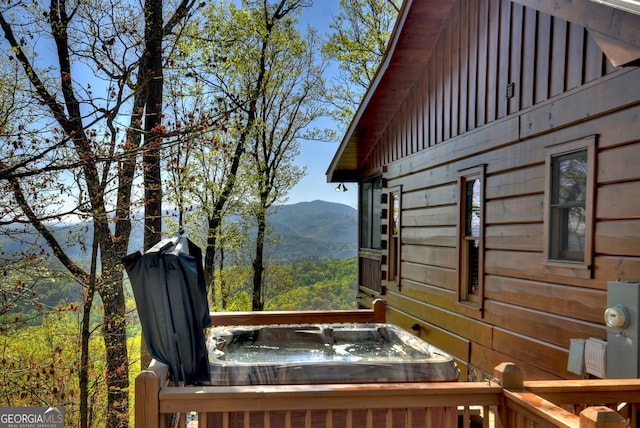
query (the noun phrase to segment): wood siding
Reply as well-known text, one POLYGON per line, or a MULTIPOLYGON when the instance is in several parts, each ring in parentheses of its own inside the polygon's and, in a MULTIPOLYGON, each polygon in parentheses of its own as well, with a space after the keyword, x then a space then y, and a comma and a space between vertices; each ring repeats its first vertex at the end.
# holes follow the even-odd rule
POLYGON ((460 0, 455 6, 429 64, 367 159, 367 170, 384 167, 386 188, 402 188, 401 277, 399 284, 383 283, 382 291, 389 306, 388 319, 406 328, 418 324, 420 336, 454 355, 472 380, 486 376, 500 361, 515 361, 530 379, 577 378, 566 369, 570 338, 607 337, 602 321, 608 280, 640 280, 640 135, 640 68, 613 68, 585 29, 506 0, 460 0), (587 137, 595 134, 597 141, 594 250, 591 278, 585 279, 545 266, 543 234, 545 179, 545 147, 587 137), (482 310, 458 301, 458 171, 480 165, 486 165, 485 204, 484 304, 482 310))
POLYGON ((363 169, 374 169, 488 124, 595 81, 616 70, 609 62, 584 27, 566 22, 507 0, 460 0, 454 7, 448 25, 424 74, 424 79, 420 79, 371 155, 363 169), (513 96, 507 99, 507 86, 513 84, 513 96))

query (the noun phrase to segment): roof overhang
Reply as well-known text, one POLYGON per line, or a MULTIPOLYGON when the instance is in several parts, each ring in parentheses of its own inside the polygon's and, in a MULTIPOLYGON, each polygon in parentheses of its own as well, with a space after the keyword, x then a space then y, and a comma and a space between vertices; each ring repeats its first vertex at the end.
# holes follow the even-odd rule
MULTIPOLYGON (((326 173, 328 182, 341 182, 358 181, 366 172, 361 168, 378 139, 418 78, 423 72, 429 61, 452 8, 458 0, 405 0, 391 37, 387 52, 352 121, 326 173)), ((628 9, 637 7, 638 2, 634 0, 511 0, 517 3, 583 26, 589 31, 614 66, 637 64, 640 59, 640 15, 628 9)))
POLYGON ((385 55, 333 159, 327 171, 327 181, 332 182, 342 182, 357 181, 360 175, 362 162, 367 158, 372 145, 384 131, 396 110, 400 107, 409 90, 423 71, 428 62, 452 7, 458 0, 404 0, 385 55))

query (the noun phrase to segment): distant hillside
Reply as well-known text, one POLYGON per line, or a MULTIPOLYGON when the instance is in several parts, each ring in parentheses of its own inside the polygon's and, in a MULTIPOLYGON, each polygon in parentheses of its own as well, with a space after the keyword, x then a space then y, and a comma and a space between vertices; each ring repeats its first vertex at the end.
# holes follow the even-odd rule
MULTIPOLYGON (((316 200, 314 201, 274 207, 269 216, 269 221, 275 235, 281 237, 278 243, 272 250, 283 262, 291 262, 321 258, 346 259, 357 256, 357 210, 347 205, 316 200)), ((91 228, 84 225, 69 223, 59 225, 55 234, 62 242, 66 241, 77 242, 68 252, 73 259, 88 263, 90 254, 91 240, 91 228)), ((0 232, 0 260, 13 254, 28 253, 39 253, 38 249, 45 246, 44 241, 32 232, 13 233, 13 240, 0 232)), ((134 251, 142 248, 142 231, 138 228, 134 228, 130 248, 134 251)))
POLYGON ((357 210, 347 205, 317 200, 310 202, 305 202, 289 205, 283 205, 275 208, 269 217, 269 221, 274 230, 274 234, 280 237, 280 241, 274 250, 277 255, 288 261, 294 261, 315 258, 347 259, 357 256, 357 210))

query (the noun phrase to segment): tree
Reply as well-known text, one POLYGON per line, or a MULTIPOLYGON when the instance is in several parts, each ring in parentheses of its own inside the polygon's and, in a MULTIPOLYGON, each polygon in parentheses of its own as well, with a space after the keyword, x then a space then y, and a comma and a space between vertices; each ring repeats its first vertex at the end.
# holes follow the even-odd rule
POLYGON ((323 52, 338 61, 338 74, 328 97, 329 101, 335 108, 332 112, 333 118, 344 127, 348 126, 354 115, 362 96, 369 86, 385 54, 388 42, 399 11, 402 0, 340 0, 341 10, 331 27, 334 31, 331 35, 329 40, 323 47, 323 52))
MULTIPOLYGON (((304 170, 294 165, 294 160, 298 153, 298 140, 312 123, 324 114, 322 99, 324 95, 324 80, 322 76, 325 66, 316 56, 318 36, 311 30, 306 39, 302 39, 295 27, 296 20, 290 19, 282 21, 280 26, 274 29, 265 72, 266 84, 257 105, 259 121, 257 121, 250 154, 254 165, 256 206, 254 212, 257 228, 255 243, 255 256, 253 262, 253 287, 252 310, 262 310, 264 306, 263 290, 264 282, 266 237, 268 232, 267 215, 269 209, 278 201, 283 199, 286 194, 303 176, 304 170)), ((264 15, 263 11, 258 11, 258 16, 264 15)))
MULTIPOLYGON (((25 105, 26 109, 6 108, 5 126, 1 130, 0 180, 4 191, 13 198, 2 214, 4 224, 29 225, 45 240, 50 251, 77 281, 85 285, 87 298, 84 306, 83 337, 80 373, 81 389, 87 381, 88 334, 86 318, 90 313, 94 292, 98 294, 104 308, 102 330, 106 356, 105 374, 108 400, 107 427, 126 426, 128 422, 128 355, 126 345, 125 312, 121 258, 127 253, 132 225, 133 187, 139 165, 139 153, 143 150, 146 199, 141 202, 150 208, 154 218, 149 228, 157 237, 161 198, 157 168, 163 132, 160 124, 162 104, 161 44, 195 4, 189 0, 177 4, 165 25, 161 25, 162 0, 148 0, 140 12, 129 2, 108 3, 85 1, 69 4, 64 0, 52 0, 47 9, 36 3, 6 3, 0 11, 0 23, 6 42, 3 50, 5 59, 18 66, 11 70, 21 70, 15 86, 5 86, 2 91, 12 94, 16 105, 25 105), (71 257, 67 244, 59 239, 52 230, 53 224, 69 218, 79 221, 90 221, 93 232, 92 255, 89 268, 71 257)), ((85 407, 81 426, 88 426, 85 407)), ((5 74, 1 80, 6 85, 11 76, 5 74)))
POLYGON ((176 144, 171 144, 168 151, 169 164, 167 170, 170 174, 167 184, 169 200, 175 203, 178 211, 178 228, 182 228, 187 222, 186 229, 194 232, 194 241, 205 249, 205 280, 209 294, 214 281, 215 261, 220 261, 220 250, 225 244, 224 240, 235 241, 237 236, 228 236, 223 227, 225 217, 236 212, 239 201, 237 194, 242 194, 244 186, 240 169, 245 152, 245 142, 234 124, 235 118, 224 105, 211 107, 204 97, 180 94, 178 99, 193 98, 184 106, 178 107, 175 99, 171 101, 174 113, 174 119, 177 127, 189 130, 180 132, 176 144), (206 239, 200 240, 201 235, 206 239))
POLYGON ((198 92, 206 97, 224 119, 214 131, 201 137, 200 153, 193 153, 194 168, 189 168, 192 198, 206 217, 207 231, 207 241, 205 251, 205 279, 209 288, 214 282, 215 261, 219 254, 219 239, 224 217, 233 207, 246 202, 245 190, 248 183, 241 181, 247 151, 260 129, 259 105, 262 99, 269 91, 271 67, 277 66, 273 62, 273 52, 279 48, 284 49, 286 45, 277 45, 279 27, 308 2, 301 0, 280 0, 272 3, 265 0, 244 0, 240 8, 234 1, 211 3, 203 11, 202 19, 193 22, 189 30, 188 44, 182 45, 181 54, 182 62, 191 65, 184 75, 200 88, 198 92))

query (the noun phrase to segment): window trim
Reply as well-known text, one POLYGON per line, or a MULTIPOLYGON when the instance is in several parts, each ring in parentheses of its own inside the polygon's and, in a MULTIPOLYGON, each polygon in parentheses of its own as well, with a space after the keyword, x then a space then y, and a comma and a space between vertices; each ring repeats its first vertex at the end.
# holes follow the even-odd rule
POLYGON ((458 263, 458 301, 470 305, 476 306, 482 309, 484 301, 484 271, 485 229, 485 190, 486 182, 485 177, 486 165, 483 164, 478 166, 462 170, 458 172, 458 189, 459 193, 458 202, 458 223, 457 228, 458 234, 457 241, 458 263), (471 239, 466 236, 466 184, 469 179, 480 179, 480 214, 479 235, 472 240, 479 240, 478 257, 478 294, 471 294, 468 291, 468 276, 469 272, 467 248, 467 244, 471 239))
POLYGON ((588 279, 592 276, 593 256, 594 218, 594 209, 596 162, 596 146, 597 140, 595 135, 545 147, 545 179, 543 231, 543 265, 551 273, 588 279), (587 175, 585 209, 585 230, 584 253, 583 261, 551 259, 550 254, 551 240, 551 214, 552 182, 553 175, 552 166, 552 160, 557 157, 581 151, 587 151, 587 175))

